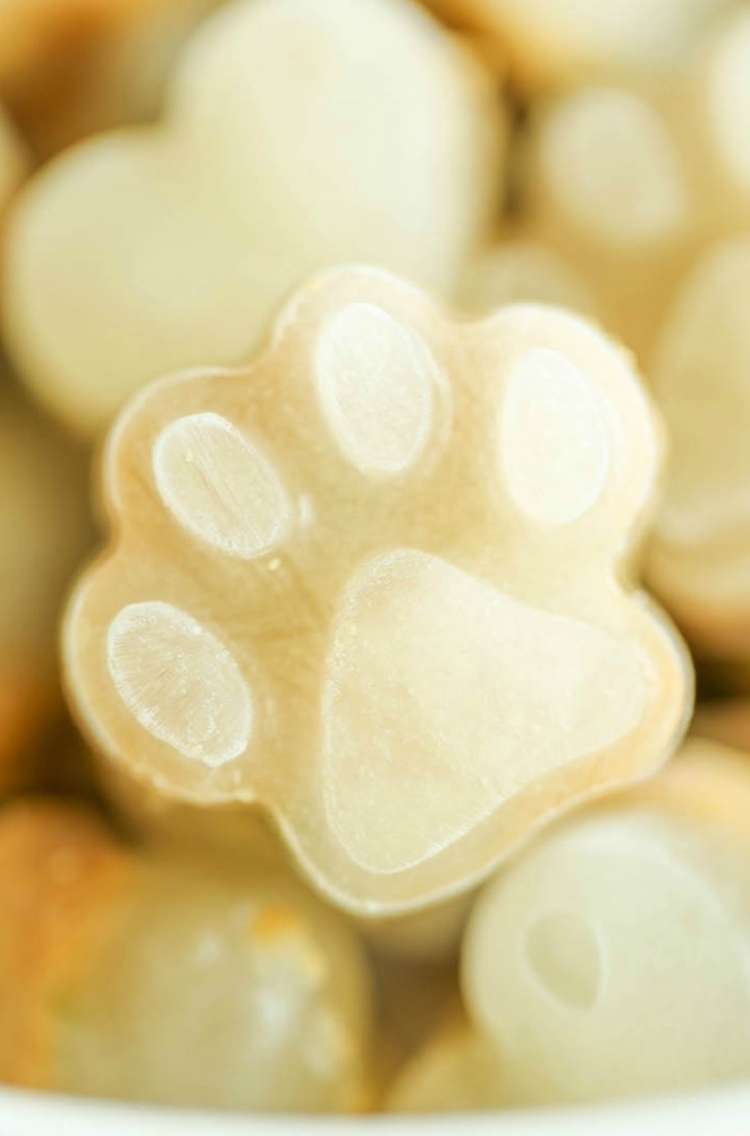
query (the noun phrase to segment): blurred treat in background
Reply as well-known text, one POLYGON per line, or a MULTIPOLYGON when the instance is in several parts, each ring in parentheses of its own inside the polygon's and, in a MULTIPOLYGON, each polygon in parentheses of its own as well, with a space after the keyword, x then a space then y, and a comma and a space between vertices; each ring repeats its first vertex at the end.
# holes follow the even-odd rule
POLYGON ((459 301, 462 308, 473 315, 488 315, 506 304, 534 302, 559 306, 596 319, 597 304, 593 291, 583 277, 552 247, 537 239, 527 238, 511 229, 498 239, 495 245, 473 259, 467 266, 459 293, 459 301))
POLYGON ((706 741, 692 740, 657 779, 574 818, 534 844, 482 893, 468 925, 462 956, 463 989, 477 1033, 496 1054, 498 1081, 507 1104, 550 1104, 684 1090, 750 1075, 750 979, 746 963, 750 932, 750 764, 747 756, 706 741))
POLYGON ((237 362, 257 346, 277 305, 290 289, 323 265, 356 261, 389 267, 448 296, 454 295, 468 257, 486 237, 500 199, 505 117, 489 74, 465 47, 416 6, 397 0, 239 0, 207 19, 181 55, 160 125, 108 134, 64 155, 32 179, 13 212, 6 247, 5 327, 7 347, 22 376, 43 402, 79 431, 93 434, 105 427, 125 398, 147 380, 186 366, 237 362))
POLYGON ((651 375, 654 392, 664 414, 671 438, 671 459, 667 472, 666 491, 651 547, 649 574, 652 584, 703 655, 750 663, 750 324, 747 308, 750 291, 750 230, 709 248, 696 264, 676 298, 657 345, 651 375))
POLYGON ((154 115, 158 109, 165 78, 181 46, 198 21, 221 0, 0 0, 0 98, 8 104, 37 155, 44 157, 97 130, 154 115))
POLYGON ((58 669, 58 625, 61 606, 72 574, 93 540, 88 508, 88 463, 84 454, 24 405, 6 374, 0 377, 0 793, 33 773, 27 761, 28 753, 60 708, 58 669))
POLYGON ((0 1075, 14 1085, 188 1106, 317 1112, 361 1110, 369 1104, 374 1085, 370 1061, 371 985, 365 957, 343 920, 312 897, 287 874, 236 868, 224 861, 138 853, 116 841, 90 811, 42 800, 8 805, 0 815, 0 1075))
POLYGON ((430 6, 460 27, 476 28, 495 40, 498 52, 506 56, 514 82, 528 95, 552 87, 577 84, 588 79, 624 75, 660 73, 682 67, 720 15, 737 4, 737 0, 427 0, 430 6))
POLYGON ((750 698, 727 698, 708 701, 698 706, 692 724, 692 732, 695 736, 713 740, 727 746, 746 752, 750 756, 750 698))
POLYGON ((376 1032, 378 1043, 376 1054, 376 1074, 379 1102, 388 1096, 400 1078, 401 1071, 428 1042, 446 1016, 453 1016, 460 1002, 456 961, 406 958, 395 952, 369 949, 376 994, 376 1032))
POLYGON ((404 1063, 384 1101, 385 1112, 398 1113, 447 1113, 502 1109, 506 1104, 502 1062, 497 1052, 472 1027, 460 1012, 454 1012, 434 1030, 421 1049, 404 1063))

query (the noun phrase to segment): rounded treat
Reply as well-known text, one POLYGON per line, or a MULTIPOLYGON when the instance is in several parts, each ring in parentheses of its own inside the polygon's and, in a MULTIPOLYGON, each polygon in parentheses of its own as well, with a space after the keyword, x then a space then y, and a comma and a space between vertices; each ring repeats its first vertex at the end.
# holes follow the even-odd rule
POLYGON ((681 133, 675 129, 674 117, 688 113, 676 87, 665 92, 610 83, 584 86, 549 99, 536 106, 525 145, 521 184, 530 231, 588 281, 605 322, 642 358, 650 344, 667 300, 704 230, 691 150, 683 148, 681 133))
POLYGON ((18 762, 25 746, 44 724, 59 701, 57 669, 57 638, 61 604, 72 573, 90 544, 91 532, 87 504, 86 464, 84 456, 22 404, 0 372, 0 793, 25 773, 18 762))
POLYGON ((111 436, 102 475, 114 527, 111 543, 73 595, 65 633, 66 676, 80 722, 109 764, 169 797, 199 805, 262 805, 271 812, 314 882, 338 902, 364 915, 383 916, 413 909, 468 888, 532 831, 570 804, 653 773, 669 756, 682 734, 691 697, 690 663, 672 629, 631 583, 637 537, 653 492, 661 443, 645 393, 617 347, 583 321, 553 309, 513 306, 476 325, 449 321, 422 293, 375 269, 329 273, 310 284, 283 310, 269 349, 248 370, 194 372, 155 384, 128 407, 111 436))
POLYGON ((106 426, 128 395, 159 374, 194 364, 238 362, 263 336, 276 306, 310 271, 343 261, 382 264, 446 293, 454 290, 466 259, 484 233, 496 196, 505 119, 490 80, 473 57, 408 0, 237 0, 207 20, 182 54, 161 123, 105 135, 62 156, 32 180, 14 212, 7 248, 6 342, 19 370, 42 400, 75 428, 92 434, 106 426))
POLYGON ((747 863, 750 844, 750 767, 746 757, 705 741, 691 741, 665 772, 641 789, 566 823, 532 847, 484 891, 469 923, 462 958, 463 984, 468 1008, 479 1031, 499 1049, 507 1102, 542 1104, 597 1100, 629 1095, 694 1090, 710 1082, 745 1077, 750 1073, 750 979, 747 964, 750 918, 747 863))
POLYGON ((736 0, 429 0, 432 7, 495 37, 509 55, 513 75, 522 86, 532 90, 569 83, 577 83, 583 78, 670 70, 688 57, 707 30, 736 0))
POLYGON ((727 746, 742 750, 750 754, 750 701, 746 698, 724 698, 698 704, 691 726, 691 732, 698 737, 710 739, 727 746))
POLYGON ((198 1107, 318 1112, 357 1109, 366 1104, 369 987, 360 950, 348 929, 287 876, 252 870, 235 871, 226 864, 136 853, 121 847, 91 815, 61 803, 28 802, 6 807, 0 815, 0 1022, 0 1076, 13 1084, 59 1091, 198 1107))
POLYGON ((502 1109, 506 1104, 502 1060, 500 1055, 491 1044, 460 1019, 443 1026, 401 1070, 385 1100, 385 1111, 395 1113, 422 1113, 437 1114, 502 1109))
POLYGON ((693 270, 676 299, 657 346, 652 373, 654 392, 670 431, 671 450, 664 502, 657 521, 648 564, 651 580, 698 649, 705 654, 742 662, 750 658, 750 449, 747 444, 747 425, 750 421, 750 329, 738 299, 750 290, 750 236, 742 234, 709 249, 693 270))
POLYGON ((539 241, 509 234, 467 266, 459 296, 462 308, 475 315, 488 315, 500 307, 513 303, 543 303, 566 308, 591 317, 597 316, 596 301, 586 280, 553 248, 539 241))

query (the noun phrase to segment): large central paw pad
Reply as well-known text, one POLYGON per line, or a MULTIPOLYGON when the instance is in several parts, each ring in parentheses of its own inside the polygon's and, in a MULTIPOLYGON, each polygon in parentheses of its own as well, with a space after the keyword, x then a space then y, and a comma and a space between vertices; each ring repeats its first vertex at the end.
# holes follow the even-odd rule
POLYGON ((117 534, 108 553, 83 580, 72 606, 65 639, 70 683, 84 722, 108 758, 169 796, 199 803, 260 802, 271 810, 313 878, 341 902, 368 912, 406 908, 469 884, 539 824, 580 799, 647 775, 669 755, 682 726, 689 686, 682 648, 656 612, 623 586, 618 568, 653 486, 660 448, 645 396, 617 349, 584 322, 550 309, 514 306, 475 326, 448 323, 419 292, 377 271, 347 270, 323 277, 296 298, 281 317, 270 350, 247 372, 196 372, 154 385, 127 410, 113 433, 105 465, 105 485, 117 534))

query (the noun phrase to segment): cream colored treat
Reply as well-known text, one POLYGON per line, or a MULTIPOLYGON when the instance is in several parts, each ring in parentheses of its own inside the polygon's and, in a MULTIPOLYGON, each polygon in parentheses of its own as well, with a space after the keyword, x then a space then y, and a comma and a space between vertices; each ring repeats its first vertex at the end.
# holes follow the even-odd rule
POLYGON ((385 1111, 399 1113, 424 1113, 437 1114, 502 1109, 506 1104, 502 1060, 490 1042, 480 1036, 463 1021, 456 1021, 441 1030, 404 1067, 385 1099, 385 1111))
POLYGON ((59 611, 73 572, 90 545, 91 536, 87 505, 86 464, 83 457, 51 428, 31 413, 2 381, 8 377, 0 375, 0 793, 25 773, 20 761, 25 748, 46 722, 57 703, 57 640, 59 611))
POLYGON ((314 882, 338 902, 362 914, 383 916, 415 908, 467 888, 531 831, 574 802, 648 775, 663 763, 679 740, 690 701, 690 665, 671 627, 634 587, 628 569, 659 464, 660 442, 649 403, 625 358, 605 337, 575 316, 534 306, 512 307, 477 325, 450 322, 417 290, 376 269, 330 272, 307 286, 280 315, 270 349, 246 371, 195 371, 151 387, 124 413, 110 438, 102 485, 112 514, 113 540, 73 596, 65 636, 66 675, 80 721, 113 766, 171 797, 197 804, 260 804, 271 812, 314 882))
POLYGON ((236 363, 259 341, 279 301, 313 269, 344 261, 380 263, 445 293, 454 290, 467 257, 484 233, 497 190, 503 118, 488 76, 464 49, 407 0, 240 0, 208 20, 182 56, 161 125, 109 134, 62 157, 33 180, 14 214, 7 253, 7 341, 20 370, 42 400, 77 429, 93 433, 105 426, 126 397, 146 381, 174 369, 207 362, 236 363))
POLYGON ((196 22, 220 0, 0 0, 0 97, 5 98, 37 151, 46 155, 96 130, 156 112, 165 74, 196 22))
POLYGON ((605 323, 646 361, 649 374, 652 344, 680 279, 705 243, 750 224, 750 166, 744 141, 750 134, 750 12, 741 12, 724 21, 681 74, 656 82, 590 84, 550 98, 535 110, 524 157, 521 185, 529 232, 557 252, 590 283, 605 323))
POLYGON ((692 1091, 711 1083, 750 1075, 750 977, 747 966, 750 920, 748 896, 748 850, 750 846, 750 767, 746 757, 704 741, 692 741, 661 776, 642 789, 571 822, 539 842, 487 888, 474 911, 465 940, 462 966, 465 996, 478 1030, 499 1049, 507 1102, 514 1104, 557 1104, 663 1092, 692 1091))
POLYGON ((476 315, 486 315, 507 304, 533 302, 559 306, 590 316, 596 316, 596 301, 586 281, 556 250, 536 240, 509 235, 498 241, 495 246, 469 263, 459 293, 459 300, 465 310, 476 315))
POLYGON ((205 863, 127 852, 86 814, 63 804, 21 803, 0 814, 0 954, 3 996, 0 1000, 0 1069, 3 1079, 22 1086, 187 1106, 316 1112, 347 1110, 365 1105, 369 986, 360 949, 343 923, 286 876, 229 868, 225 862, 205 863))
POLYGON ((547 101, 533 118, 525 156, 523 191, 531 230, 590 283, 602 318, 641 358, 646 354, 672 291, 702 232, 704 220, 691 164, 676 133, 668 100, 622 86, 587 86, 547 101))
POLYGON ((750 701, 746 698, 728 698, 702 703, 697 708, 690 731, 696 736, 713 740, 727 746, 731 746, 744 751, 750 755, 750 701))
POLYGON ((694 106, 703 136, 705 153, 700 167, 708 181, 705 192, 708 206, 714 213, 714 222, 719 229, 735 227, 739 223, 750 224, 750 154, 747 143, 750 126, 750 13, 745 6, 724 21, 708 45, 698 70, 694 106))
POLYGON ((731 8, 734 0, 428 0, 434 8, 493 35, 508 54, 515 78, 525 87, 535 89, 579 82, 583 78, 660 71, 678 66, 693 49, 719 15, 731 8))
POLYGON ((743 234, 710 249, 694 268, 677 297, 658 344, 652 370, 653 388, 670 430, 671 451, 665 497, 650 554, 650 577, 697 647, 704 653, 740 660, 750 659, 750 448, 747 443, 750 420, 750 326, 745 318, 742 298, 750 291, 750 236, 743 234))

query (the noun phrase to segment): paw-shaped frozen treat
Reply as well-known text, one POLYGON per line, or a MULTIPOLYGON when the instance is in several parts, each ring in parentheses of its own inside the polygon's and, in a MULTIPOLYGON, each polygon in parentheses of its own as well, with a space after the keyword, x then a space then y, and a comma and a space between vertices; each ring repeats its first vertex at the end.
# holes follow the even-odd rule
POLYGON ((197 1107, 318 1112, 361 1110, 369 1101, 370 986, 362 950, 351 930, 287 874, 164 853, 137 852, 119 843, 92 814, 63 803, 21 801, 0 812, 0 987, 3 1029, 0 1035, 0 1077, 22 1087, 197 1107))
POLYGON ((701 653, 742 663, 750 661, 750 448, 747 441, 750 422, 750 327, 745 317, 743 299, 750 289, 750 237, 744 234, 710 248, 687 277, 658 340, 651 373, 654 393, 669 426, 671 445, 666 491, 650 550, 649 571, 652 582, 701 653))
POLYGON ((205 21, 182 54, 160 124, 104 135, 60 157, 30 182, 12 217, 7 250, 6 337, 19 370, 42 400, 78 430, 94 432, 107 425, 126 397, 146 381, 173 370, 210 361, 231 365, 247 357, 284 296, 312 271, 344 261, 380 264, 447 294, 455 289, 466 258, 483 236, 498 192, 502 110, 489 77, 467 50, 406 0, 239 0, 205 21))
POLYGON ((540 88, 579 83, 582 77, 669 71, 682 62, 721 14, 731 8, 735 0, 428 0, 434 8, 495 38, 508 55, 515 80, 533 91, 540 88))
POLYGON ((81 723, 110 762, 170 796, 201 804, 259 803, 269 809, 314 881, 340 903, 368 915, 406 910, 468 886, 543 822, 573 803, 654 772, 669 757, 683 729, 690 692, 689 664, 673 629, 633 586, 633 542, 653 491, 661 444, 648 399, 620 349, 579 318, 546 307, 512 306, 475 325, 450 322, 421 292, 376 269, 341 269, 312 282, 283 310, 269 348, 248 370, 196 370, 151 386, 127 407, 111 435, 102 476, 114 526, 110 546, 80 583, 70 608, 65 639, 67 679, 81 723))
POLYGON ((507 1104, 548 1104, 692 1090, 707 1084, 750 1076, 750 978, 747 965, 750 919, 747 884, 750 841, 750 769, 746 756, 705 741, 691 741, 661 775, 645 786, 571 820, 537 842, 487 887, 471 917, 462 953, 463 989, 476 1030, 496 1056, 499 1083, 507 1104))

